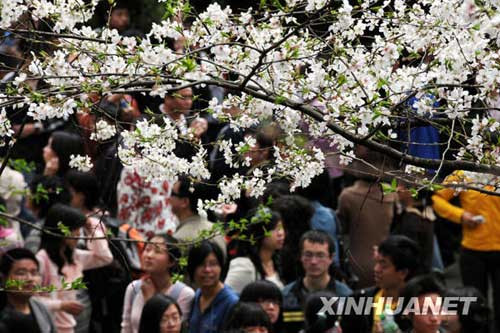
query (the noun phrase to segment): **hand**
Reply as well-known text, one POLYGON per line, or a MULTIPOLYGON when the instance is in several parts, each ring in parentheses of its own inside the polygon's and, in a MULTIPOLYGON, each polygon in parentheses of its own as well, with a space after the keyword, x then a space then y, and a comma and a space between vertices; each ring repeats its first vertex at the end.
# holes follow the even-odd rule
POLYGON ((61 305, 61 310, 71 314, 75 316, 79 314, 83 311, 84 307, 80 302, 76 301, 63 301, 61 305))
POLYGON ((142 282, 141 289, 143 294, 144 302, 145 302, 150 299, 150 298, 156 294, 156 289, 150 277, 149 276, 145 276, 147 277, 144 277, 142 282))
POLYGON ((374 332, 377 333, 383 333, 384 331, 384 330, 380 321, 376 322, 375 321, 374 328, 374 332))
POLYGON ((58 157, 54 157, 48 161, 45 166, 44 175, 51 176, 52 176, 56 175, 59 168, 59 161, 58 157))
POLYGON ((461 217, 461 221, 464 226, 468 228, 475 228, 481 224, 474 220, 474 218, 475 215, 469 212, 465 211, 464 212, 461 217))
POLYGON ((193 132, 193 135, 198 139, 207 131, 208 127, 208 123, 206 119, 198 117, 190 124, 190 128, 193 132))

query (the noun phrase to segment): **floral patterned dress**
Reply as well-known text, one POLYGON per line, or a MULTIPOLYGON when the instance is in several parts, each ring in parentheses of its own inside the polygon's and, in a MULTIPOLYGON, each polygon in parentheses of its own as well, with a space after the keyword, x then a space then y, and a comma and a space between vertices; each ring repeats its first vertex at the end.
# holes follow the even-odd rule
POLYGON ((170 197, 173 182, 163 181, 157 181, 147 182, 137 171, 130 167, 125 167, 122 172, 117 188, 118 208, 118 218, 135 228, 147 237, 160 233, 173 233, 176 229, 178 222, 177 217, 171 212, 170 197))

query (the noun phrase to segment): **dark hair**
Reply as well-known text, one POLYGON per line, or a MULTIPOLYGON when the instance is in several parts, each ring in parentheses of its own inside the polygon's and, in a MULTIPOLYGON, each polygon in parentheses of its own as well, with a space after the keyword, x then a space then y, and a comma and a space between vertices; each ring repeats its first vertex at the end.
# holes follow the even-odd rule
MULTIPOLYGON (((14 263, 20 260, 27 259, 31 260, 36 263, 37 267, 39 267, 39 263, 35 255, 30 250, 23 248, 15 248, 9 250, 2 254, 0 264, 0 272, 2 279, 2 284, 1 288, 3 289, 6 279, 10 272, 14 263)), ((5 290, 2 290, 0 293, 0 311, 6 306, 7 302, 5 290)))
POLYGON ((257 303, 264 300, 270 300, 278 302, 280 305, 280 310, 277 322, 273 324, 274 330, 276 332, 280 332, 283 330, 281 328, 283 324, 283 312, 281 306, 283 302, 283 298, 282 294, 280 290, 276 284, 270 281, 266 280, 258 280, 245 286, 240 295, 239 302, 255 302, 257 303))
POLYGON ((272 209, 280 212, 286 232, 285 244, 281 252, 282 256, 287 258, 290 265, 284 265, 282 268, 282 278, 288 283, 295 281, 298 277, 303 275, 303 270, 302 266, 299 262, 299 254, 297 250, 297 246, 301 237, 306 231, 310 230, 310 222, 314 213, 314 209, 310 202, 302 196, 296 195, 285 195, 276 199, 272 204, 272 209))
POLYGON ((83 142, 80 136, 76 134, 63 131, 57 131, 51 134, 52 141, 51 146, 52 150, 56 153, 59 160, 59 168, 57 174, 60 176, 64 176, 69 169, 70 155, 82 155, 84 151, 83 148, 83 142))
MULTIPOLYGON (((259 208, 251 210, 248 216, 249 223, 247 225, 245 229, 241 234, 245 239, 238 242, 237 257, 248 257, 252 262, 259 273, 262 277, 266 276, 260 257, 260 251, 263 241, 267 236, 269 231, 275 229, 278 224, 282 219, 280 214, 267 208, 259 208), (254 243, 250 242, 253 238, 254 243)), ((273 261, 276 269, 281 276, 280 269, 279 260, 276 253, 273 257, 273 261)))
POLYGON ((457 312, 462 329, 461 332, 486 332, 491 318, 491 313, 487 301, 478 289, 471 287, 461 287, 448 290, 444 293, 446 297, 476 297, 476 301, 470 303, 468 312, 464 315, 464 302, 458 302, 457 312))
POLYGON ((207 199, 209 195, 206 185, 199 183, 193 183, 189 178, 185 176, 181 176, 178 180, 179 184, 179 189, 177 195, 178 197, 185 198, 189 199, 190 210, 194 213, 197 213, 197 207, 198 199, 207 199))
POLYGON ((337 316, 332 314, 324 313, 320 313, 320 311, 323 307, 322 297, 326 297, 329 298, 337 296, 336 294, 330 291, 325 290, 323 291, 313 292, 307 296, 305 303, 304 315, 305 323, 305 333, 322 333, 336 326, 337 316))
MULTIPOLYGON (((427 294, 437 294, 443 297, 445 289, 443 285, 438 281, 434 275, 430 274, 425 275, 417 276, 413 278, 408 281, 400 296, 403 300, 403 304, 402 309, 406 309, 409 303, 411 298, 418 297, 427 294)), ((410 319, 403 313, 398 313, 395 318, 399 327, 405 331, 411 328, 412 324, 410 319)))
POLYGON ((70 204, 71 199, 71 195, 61 178, 56 176, 51 176, 41 175, 35 177, 30 183, 29 187, 31 194, 36 197, 32 198, 31 202, 38 210, 38 218, 44 218, 47 214, 49 208, 56 203, 70 204))
POLYGON ((335 253, 335 243, 331 236, 329 234, 322 230, 310 230, 305 233, 302 236, 300 240, 299 245, 300 253, 302 253, 304 244, 306 240, 312 243, 327 244, 328 246, 328 251, 331 256, 335 253))
POLYGON ((176 301, 169 296, 160 293, 155 295, 146 302, 142 310, 139 326, 139 333, 160 333, 160 325, 162 317, 165 312, 171 305, 175 305, 182 320, 182 312, 180 307, 176 301))
POLYGON ((266 280, 259 280, 249 284, 245 286, 240 295, 239 301, 244 302, 258 302, 261 300, 271 300, 278 301, 281 305, 283 300, 282 294, 279 288, 273 282, 266 280))
POLYGON ((154 238, 158 237, 162 238, 167 245, 167 249, 169 257, 169 262, 173 262, 174 264, 169 270, 170 273, 178 272, 178 262, 182 255, 181 250, 177 244, 179 243, 177 239, 170 235, 170 234, 163 233, 161 234, 156 234, 152 236, 147 240, 150 241, 154 238))
POLYGON ((406 269, 408 273, 405 280, 408 280, 415 276, 419 267, 420 250, 419 246, 416 242, 405 236, 399 235, 391 235, 379 245, 378 250, 379 253, 384 256, 389 257, 392 263, 398 271, 406 269))
POLYGON ((269 318, 267 314, 263 309, 258 303, 250 302, 242 302, 240 301, 232 308, 224 325, 225 330, 244 328, 254 326, 262 326, 267 328, 268 332, 273 332, 273 328, 269 318))
POLYGON ((199 266, 203 265, 204 260, 212 253, 216 256, 221 268, 221 273, 220 278, 221 282, 224 279, 226 271, 223 252, 218 245, 210 241, 204 240, 198 245, 192 247, 189 252, 188 258, 188 262, 187 271, 191 281, 194 281, 194 275, 196 270, 199 266))
POLYGON ((83 172, 75 170, 69 170, 67 173, 65 178, 67 182, 75 191, 83 194, 85 198, 84 204, 87 209, 91 210, 98 205, 99 199, 99 187, 97 177, 91 172, 83 172))
POLYGON ((80 211, 67 205, 61 204, 58 203, 52 206, 49 210, 46 218, 44 228, 51 233, 43 233, 41 239, 41 249, 45 249, 48 255, 58 268, 58 272, 62 275, 62 269, 65 263, 73 264, 73 249, 66 247, 64 252, 61 256, 60 250, 64 243, 64 235, 61 229, 58 225, 60 222, 71 231, 75 230, 85 225, 86 220, 86 216, 80 211))
POLYGON ((320 201, 328 195, 328 191, 324 191, 328 186, 330 179, 329 174, 327 169, 324 169, 322 173, 316 176, 312 179, 310 185, 305 188, 299 189, 299 193, 305 197, 310 200, 316 201, 320 201))
POLYGON ((290 195, 290 184, 288 180, 284 179, 273 180, 273 181, 267 185, 261 200, 262 204, 267 204, 271 197, 271 204, 281 197, 286 195, 290 195))

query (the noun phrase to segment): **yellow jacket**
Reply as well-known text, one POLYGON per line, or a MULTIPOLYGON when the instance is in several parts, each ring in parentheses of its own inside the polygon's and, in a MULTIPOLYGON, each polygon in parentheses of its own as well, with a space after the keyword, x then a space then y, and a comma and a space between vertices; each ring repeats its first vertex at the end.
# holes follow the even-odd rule
MULTIPOLYGON (((461 223, 461 216, 465 210, 475 215, 481 215, 485 218, 485 222, 474 228, 462 227, 463 234, 462 243, 463 247, 471 250, 484 251, 500 251, 500 197, 486 194, 472 190, 467 190, 458 192, 451 188, 448 188, 437 191, 432 197, 434 209, 439 216, 456 223, 461 223), (458 195, 460 201, 461 207, 455 206, 449 203, 450 199, 458 195)), ((445 179, 445 183, 450 183, 459 179, 464 180, 464 175, 462 171, 457 171, 445 179)))

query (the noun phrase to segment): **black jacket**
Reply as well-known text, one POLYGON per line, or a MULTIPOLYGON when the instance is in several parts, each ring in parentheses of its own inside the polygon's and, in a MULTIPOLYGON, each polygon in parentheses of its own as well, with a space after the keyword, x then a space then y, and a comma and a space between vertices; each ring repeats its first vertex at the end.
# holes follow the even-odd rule
MULTIPOLYGON (((368 315, 357 315, 352 313, 348 315, 343 315, 341 319, 341 326, 344 333, 371 333, 373 324, 373 307, 370 306, 370 311, 368 315)), ((374 298, 377 293, 380 289, 377 287, 369 287, 371 288, 362 289, 355 291, 352 296, 355 300, 356 304, 358 304, 360 297, 370 297, 374 298)))

